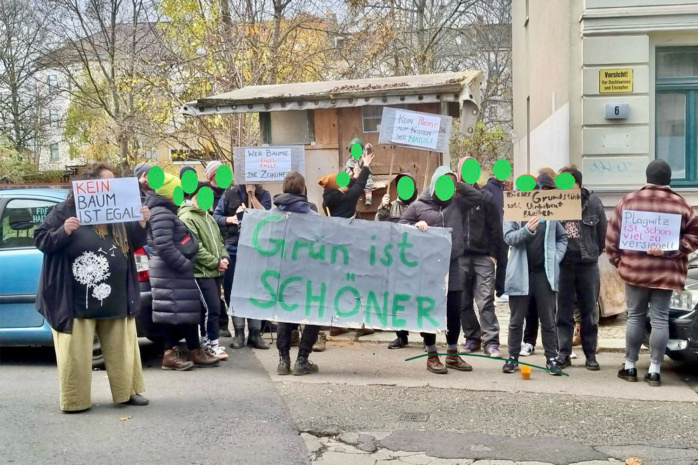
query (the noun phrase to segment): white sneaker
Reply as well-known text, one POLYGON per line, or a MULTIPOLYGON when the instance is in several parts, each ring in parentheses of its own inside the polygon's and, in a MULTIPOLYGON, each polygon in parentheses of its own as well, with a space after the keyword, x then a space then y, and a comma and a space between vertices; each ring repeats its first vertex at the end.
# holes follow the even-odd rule
POLYGON ((571 360, 572 359, 576 359, 578 358, 576 354, 573 351, 570 355, 571 360))
POLYGON ((501 295, 503 296, 495 297, 495 303, 508 303, 509 301, 509 296, 506 294, 501 295))
POLYGON ((524 357, 532 355, 535 351, 535 347, 532 345, 528 343, 524 343, 521 349, 520 356, 524 356, 524 357))
POLYGON ((217 345, 219 346, 211 347, 212 355, 219 360, 226 360, 230 357, 229 356, 225 351, 224 347, 217 345))

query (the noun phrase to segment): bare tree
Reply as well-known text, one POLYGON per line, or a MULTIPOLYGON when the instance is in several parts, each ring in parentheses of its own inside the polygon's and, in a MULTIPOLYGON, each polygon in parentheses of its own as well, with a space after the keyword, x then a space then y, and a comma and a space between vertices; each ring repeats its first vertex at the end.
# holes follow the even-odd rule
MULTIPOLYGON (((38 59, 40 55, 40 47, 46 39, 45 26, 45 19, 37 13, 36 6, 33 1, 13 0, 0 0, 0 132, 19 153, 37 153, 49 120, 42 113, 51 97, 48 85, 41 85, 38 59)), ((35 156, 31 161, 35 163, 39 160, 35 156)))

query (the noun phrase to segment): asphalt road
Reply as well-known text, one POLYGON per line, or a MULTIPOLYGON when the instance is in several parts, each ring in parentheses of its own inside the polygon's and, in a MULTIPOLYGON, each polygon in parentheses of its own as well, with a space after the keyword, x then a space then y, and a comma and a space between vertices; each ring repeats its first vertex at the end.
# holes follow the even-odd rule
MULTIPOLYGON (((501 373, 501 363, 485 359, 468 359, 476 369, 470 373, 454 372, 441 376, 426 372, 423 359, 405 362, 405 358, 422 353, 418 344, 399 351, 388 351, 384 344, 329 342, 327 351, 311 357, 321 367, 318 375, 299 377, 276 375, 277 351, 231 351, 231 359, 217 368, 180 373, 161 371, 159 355, 150 342, 142 346, 147 393, 152 405, 143 408, 112 405, 105 371, 93 371, 93 409, 81 415, 60 414, 53 349, 2 349, 0 356, 0 463, 29 464, 80 464, 84 463, 125 464, 309 464, 309 445, 330 439, 336 446, 313 451, 313 464, 382 463, 365 455, 360 463, 355 451, 342 454, 338 443, 354 444, 362 437, 360 447, 381 458, 389 451, 419 453, 444 459, 478 459, 532 461, 562 464, 640 456, 645 464, 694 464, 698 458, 698 395, 693 389, 698 378, 695 370, 668 362, 663 370, 664 387, 652 388, 642 382, 630 384, 614 377, 623 354, 600 353, 601 372, 592 373, 579 366, 568 369, 569 377, 555 377, 535 370, 530 381, 501 373)), ((414 455, 393 463, 420 463, 414 455)), ((543 356, 536 355, 525 360, 540 364, 543 356)), ((647 366, 646 355, 639 365, 642 375, 647 366)))
POLYGON ((58 383, 53 349, 2 349, 0 356, 0 463, 31 464, 223 464, 308 464, 307 450, 287 409, 270 379, 249 350, 241 351, 219 367, 182 372, 167 372, 160 369, 159 357, 152 344, 145 343, 142 348, 147 393, 151 405, 144 407, 112 405, 106 371, 93 371, 93 408, 86 413, 67 415, 58 410, 58 383))

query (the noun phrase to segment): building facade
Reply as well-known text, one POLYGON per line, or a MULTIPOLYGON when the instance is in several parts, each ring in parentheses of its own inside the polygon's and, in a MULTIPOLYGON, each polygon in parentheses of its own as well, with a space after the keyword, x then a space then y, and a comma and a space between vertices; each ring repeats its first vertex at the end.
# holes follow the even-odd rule
POLYGON ((598 193, 607 207, 612 207, 623 194, 644 185, 646 165, 656 157, 668 161, 673 171, 672 187, 681 192, 695 207, 698 203, 698 1, 678 0, 522 0, 513 3, 514 173, 518 175, 529 172, 535 174, 541 166, 549 166, 556 170, 568 164, 575 164, 583 171, 585 185, 598 193))

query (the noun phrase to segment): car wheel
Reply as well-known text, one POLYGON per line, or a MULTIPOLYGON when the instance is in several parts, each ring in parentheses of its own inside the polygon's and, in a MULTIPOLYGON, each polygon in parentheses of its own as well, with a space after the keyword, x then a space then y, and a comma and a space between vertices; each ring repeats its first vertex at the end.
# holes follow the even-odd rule
POLYGON ((103 369, 105 366, 104 357, 99 340, 95 337, 93 342, 92 363, 92 368, 103 369))

